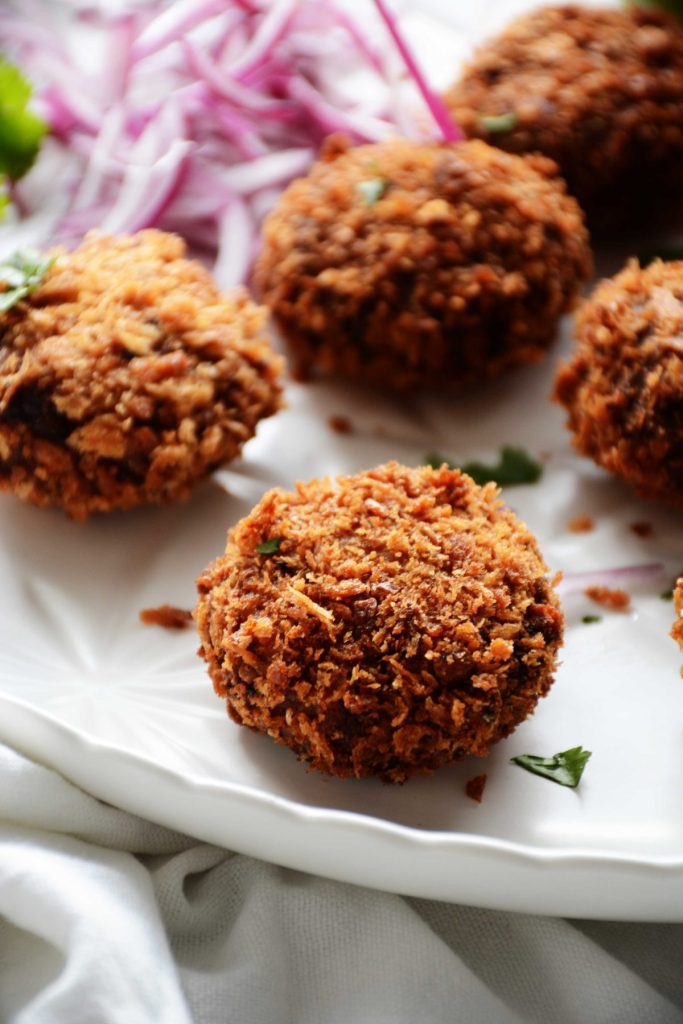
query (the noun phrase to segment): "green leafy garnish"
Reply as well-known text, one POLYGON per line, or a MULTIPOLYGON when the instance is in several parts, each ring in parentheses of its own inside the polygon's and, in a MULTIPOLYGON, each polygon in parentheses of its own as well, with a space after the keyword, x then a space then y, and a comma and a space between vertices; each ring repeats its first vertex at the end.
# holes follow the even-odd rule
POLYGON ((436 451, 429 453, 423 459, 425 465, 438 469, 444 464, 450 469, 459 468, 470 476, 479 486, 492 481, 502 487, 536 483, 541 478, 543 471, 542 465, 534 459, 523 449, 504 445, 500 450, 499 462, 495 465, 488 465, 475 461, 463 464, 459 466, 436 451))
POLYGON ((507 112, 502 114, 485 116, 480 117, 478 123, 480 128, 491 134, 500 134, 514 130, 518 123, 518 117, 516 113, 512 112, 507 112))
POLYGON ((655 247, 644 251, 638 254, 638 260, 642 267, 645 267, 657 259, 665 261, 683 260, 683 243, 679 241, 677 242, 663 242, 655 247))
POLYGON ((575 788, 579 783, 586 765, 592 753, 578 746, 546 758, 535 755, 524 754, 511 759, 511 763, 516 764, 528 771, 567 787, 575 788))
POLYGON ((0 312, 5 312, 27 296, 37 288, 54 262, 54 258, 44 259, 37 251, 30 249, 18 251, 0 263, 0 286, 5 286, 0 292, 0 312))
POLYGON ((358 183, 357 188, 365 205, 370 206, 379 200, 385 193, 388 187, 389 183, 387 179, 383 177, 376 177, 358 183))
POLYGON ((625 5, 630 7, 633 6, 639 6, 648 8, 663 9, 679 17, 683 17, 683 3, 679 0, 625 0, 625 5))
POLYGON ((262 555, 270 555, 275 554, 279 551, 282 541, 282 537, 273 537, 256 545, 256 551, 262 555))
POLYGON ((669 589, 664 591, 660 595, 660 599, 664 601, 673 601, 674 591, 673 589, 669 589))
POLYGON ((539 481, 543 472, 543 468, 541 464, 530 456, 524 449, 505 445, 500 450, 499 462, 495 465, 488 465, 474 461, 461 466, 462 471, 470 475, 475 482, 481 485, 491 481, 501 486, 511 486, 527 484, 533 484, 539 481))
POLYGON ((582 623, 587 624, 593 624, 598 623, 602 621, 602 616, 594 614, 586 614, 581 618, 582 623))
POLYGON ((431 452, 424 456, 424 464, 434 469, 439 469, 444 464, 450 469, 457 468, 455 464, 437 452, 431 452))
POLYGON ((43 120, 26 107, 32 93, 32 86, 16 66, 0 58, 0 172, 13 180, 21 178, 30 168, 35 160, 47 128, 43 120))

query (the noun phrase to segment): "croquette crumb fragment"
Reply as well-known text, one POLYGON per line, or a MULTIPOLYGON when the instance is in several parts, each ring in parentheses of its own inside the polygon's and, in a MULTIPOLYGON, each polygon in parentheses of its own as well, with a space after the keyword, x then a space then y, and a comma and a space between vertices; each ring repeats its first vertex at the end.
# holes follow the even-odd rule
POLYGON ((422 144, 396 139, 379 144, 337 149, 315 164, 308 176, 291 184, 265 223, 262 249, 253 274, 256 288, 271 309, 299 367, 365 380, 381 387, 408 391, 427 385, 461 386, 540 359, 554 338, 558 316, 572 308, 582 282, 591 274, 591 257, 581 211, 556 174, 556 165, 542 156, 515 157, 475 140, 455 145, 422 144), (361 187, 379 176, 385 184, 370 203, 361 187))
POLYGON ((271 352, 266 335, 265 311, 252 303, 243 291, 222 295, 202 265, 184 258, 185 245, 178 237, 150 230, 126 237, 108 237, 92 232, 74 252, 54 251, 55 261, 34 293, 0 316, 0 487, 36 504, 62 506, 74 519, 83 519, 93 512, 170 502, 186 497, 197 483, 218 466, 236 456, 254 432, 258 421, 279 409, 281 361, 271 352))
POLYGON ((577 345, 571 361, 560 368, 555 385, 555 397, 569 412, 568 422, 576 449, 629 483, 639 495, 683 507, 683 261, 655 261, 643 270, 632 260, 617 276, 602 281, 590 298, 583 304, 577 316, 577 345))
POLYGON ((140 621, 144 624, 149 625, 156 625, 166 629, 177 630, 182 630, 188 627, 192 622, 193 616, 191 611, 179 608, 168 604, 165 604, 155 608, 142 609, 139 614, 140 621))
POLYGON ((677 616, 671 631, 671 635, 683 651, 683 576, 677 582, 674 592, 674 605, 677 616))
POLYGON ((348 417, 341 415, 334 415, 329 418, 328 423, 332 431, 341 435, 350 435, 353 431, 353 426, 348 417))
POLYGON ((473 800, 479 803, 481 803, 487 779, 487 774, 481 774, 467 781, 465 788, 466 795, 473 800))
POLYGON ((591 532, 594 528, 594 522, 592 518, 586 514, 582 514, 571 519, 568 524, 569 531, 575 533, 580 533, 591 532))
POLYGON ((603 585, 594 585, 586 588, 585 593, 592 601, 604 607, 614 610, 623 610, 627 609, 630 603, 630 595, 622 589, 613 589, 603 585))
POLYGON ((292 494, 273 489, 229 534, 226 552, 198 578, 199 599, 195 614, 204 656, 217 694, 226 699, 231 718, 290 747, 314 768, 340 777, 377 775, 386 781, 399 782, 469 754, 484 756, 492 743, 509 734, 550 688, 564 621, 533 535, 497 497, 493 484, 481 488, 459 470, 404 467, 391 462, 368 472, 298 484, 292 494), (276 557, 264 559, 256 549, 262 538, 275 535, 283 538, 276 557))
POLYGON ((454 116, 468 136, 478 136, 512 153, 543 152, 558 163, 570 189, 586 212, 592 230, 608 232, 641 223, 650 228, 653 215, 670 217, 677 206, 680 211, 679 184, 683 168, 683 27, 677 18, 647 4, 597 8, 573 4, 542 7, 517 18, 498 36, 483 44, 460 80, 445 96, 454 116))

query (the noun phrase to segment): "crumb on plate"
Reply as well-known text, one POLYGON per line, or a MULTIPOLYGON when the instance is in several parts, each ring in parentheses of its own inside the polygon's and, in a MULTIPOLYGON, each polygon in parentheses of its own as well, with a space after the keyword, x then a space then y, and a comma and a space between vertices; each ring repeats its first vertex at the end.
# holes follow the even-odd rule
POLYGON ((191 611, 166 604, 153 608, 143 609, 139 614, 140 621, 144 624, 160 626, 166 629, 177 630, 187 629, 192 622, 193 616, 191 611))
POLYGON ((594 585, 586 588, 585 593, 591 600, 600 605, 609 609, 616 610, 624 610, 630 605, 630 595, 623 589, 615 589, 602 585, 594 585))
POLYGON ((568 524, 569 531, 575 533, 591 532, 594 528, 594 521, 590 516, 583 514, 584 515, 579 515, 571 519, 568 524))
POLYGON ((487 779, 487 774, 481 774, 467 781, 465 788, 466 795, 471 799, 479 803, 481 803, 487 779))

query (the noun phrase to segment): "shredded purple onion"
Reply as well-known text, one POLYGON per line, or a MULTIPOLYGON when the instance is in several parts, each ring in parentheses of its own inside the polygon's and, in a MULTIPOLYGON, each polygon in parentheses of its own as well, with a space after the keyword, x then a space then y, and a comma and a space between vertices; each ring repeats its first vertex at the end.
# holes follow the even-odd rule
POLYGON ((562 596, 583 591, 590 586, 605 586, 613 588, 633 587, 650 584, 663 577, 665 570, 663 563, 655 562, 624 567, 564 573, 557 589, 562 596))
MULTIPOLYGON (((357 143, 377 141, 398 134, 421 137, 419 108, 412 119, 392 92, 388 61, 397 60, 389 37, 381 30, 374 39, 360 21, 354 21, 341 0, 152 0, 123 14, 108 15, 91 5, 60 20, 50 0, 28 0, 19 7, 0 11, 0 32, 5 50, 36 84, 36 106, 51 127, 50 145, 45 145, 34 170, 18 187, 14 215, 0 234, 0 247, 20 226, 23 239, 38 246, 56 242, 73 246, 90 227, 124 233, 151 226, 184 234, 192 247, 214 260, 223 287, 247 279, 262 219, 287 182, 307 171, 326 134, 341 131, 357 143), (348 87, 355 77, 363 87, 348 87)), ((422 76, 383 3, 379 7, 444 140, 461 137, 422 76)))

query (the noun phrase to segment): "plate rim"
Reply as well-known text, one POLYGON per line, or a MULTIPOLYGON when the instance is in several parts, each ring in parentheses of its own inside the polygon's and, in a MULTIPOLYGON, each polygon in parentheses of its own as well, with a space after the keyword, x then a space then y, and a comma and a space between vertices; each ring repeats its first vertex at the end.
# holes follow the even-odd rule
POLYGON ((298 801, 228 780, 208 780, 191 772, 183 774, 148 757, 89 735, 16 695, 0 692, 0 739, 84 789, 83 775, 88 774, 87 793, 172 830, 244 855, 260 857, 286 868, 305 871, 324 877, 407 896, 543 915, 619 920, 683 922, 683 886, 679 900, 671 899, 671 882, 683 879, 683 855, 648 856, 630 853, 619 855, 597 851, 543 848, 499 838, 446 830, 420 829, 356 811, 307 806, 298 801), (340 861, 331 866, 328 852, 323 864, 308 861, 309 839, 323 837, 327 831, 346 834, 362 860, 363 849, 398 852, 404 857, 422 850, 440 860, 450 855, 506 866, 512 873, 537 874, 546 890, 548 881, 556 885, 555 899, 542 894, 529 900, 529 893, 511 890, 504 896, 493 884, 488 898, 467 888, 467 872, 454 863, 454 874, 463 874, 463 884, 457 884, 444 894, 419 872, 397 885, 377 883, 377 878, 364 878, 350 865, 340 861), (278 856, 277 848, 258 852, 251 841, 235 827, 230 812, 246 808, 262 830, 284 829, 299 836, 300 856, 291 853, 291 835, 278 856), (193 809, 173 803, 173 824, 155 804, 153 793, 164 798, 186 796, 210 805, 218 799, 227 811, 216 829, 214 819, 204 828, 193 827, 193 809), (146 796, 140 788, 123 797, 110 769, 154 781, 146 796), (595 889, 605 872, 609 873, 611 886, 595 889), (70 756, 62 756, 64 746, 70 750, 70 756), (83 771, 73 768, 81 760, 83 771))

